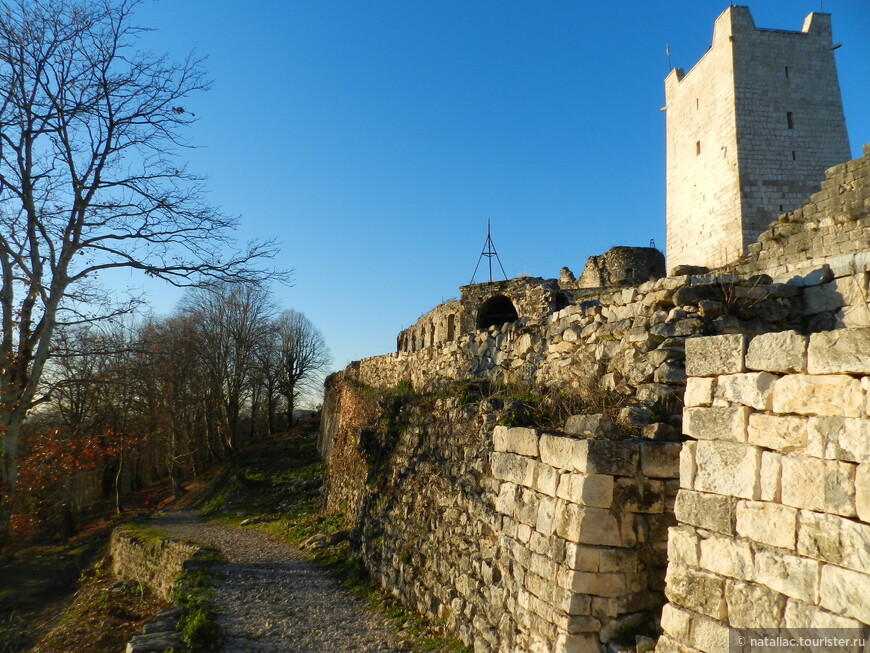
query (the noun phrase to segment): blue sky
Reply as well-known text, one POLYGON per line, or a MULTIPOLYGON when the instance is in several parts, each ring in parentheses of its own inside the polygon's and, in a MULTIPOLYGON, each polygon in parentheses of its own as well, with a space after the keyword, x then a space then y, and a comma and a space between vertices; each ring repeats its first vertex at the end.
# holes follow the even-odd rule
MULTIPOLYGON (((616 245, 664 246, 664 146, 663 79, 669 71, 664 47, 669 44, 673 66, 690 69, 710 44, 714 19, 728 6, 724 0, 567 1, 459 0, 330 0, 286 1, 166 0, 141 4, 135 22, 155 29, 143 38, 142 46, 180 59, 193 48, 205 61, 214 89, 191 98, 187 106, 199 119, 188 135, 199 148, 187 153, 191 169, 208 177, 212 203, 243 219, 239 240, 273 236, 283 243, 278 265, 295 269, 294 286, 273 288, 281 307, 302 310, 323 332, 333 352, 333 368, 340 369, 352 360, 394 351, 396 334, 434 306, 458 295, 458 286, 468 283, 485 241, 487 218, 492 220, 494 241, 507 274, 555 277, 565 264, 579 274, 587 258, 616 245)), ((870 1, 824 0, 824 11, 832 13, 840 80, 854 157, 870 138, 870 1)), ((819 10, 820 0, 760 0, 749 3, 757 27, 799 30, 807 13, 819 10)), ((169 313, 181 295, 175 289, 146 285, 157 314, 169 313)))

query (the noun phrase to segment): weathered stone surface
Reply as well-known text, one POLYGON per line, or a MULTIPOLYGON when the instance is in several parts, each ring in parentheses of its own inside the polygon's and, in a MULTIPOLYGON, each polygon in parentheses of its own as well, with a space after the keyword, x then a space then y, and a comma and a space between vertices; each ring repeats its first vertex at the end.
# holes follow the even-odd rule
POLYGON ((788 452, 805 449, 807 445, 807 419, 803 417, 780 416, 759 413, 750 415, 748 423, 748 439, 749 443, 759 446, 784 452, 788 452))
POLYGON ((744 540, 714 534, 700 541, 700 564, 702 568, 723 576, 744 580, 754 580, 754 566, 752 553, 749 543, 744 540))
POLYGON ((686 371, 689 376, 716 376, 724 374, 733 374, 745 371, 744 364, 744 354, 746 347, 746 337, 742 334, 733 334, 728 335, 691 338, 686 341, 686 371))
POLYGON ((573 415, 567 418, 564 427, 564 432, 569 435, 581 435, 589 437, 609 439, 614 439, 618 438, 620 434, 618 428, 606 414, 592 414, 590 415, 573 415))
POLYGON ((556 496, 582 506, 588 506, 606 508, 610 508, 613 501, 614 478, 609 475, 572 473, 562 475, 556 496))
POLYGON ((686 526, 677 526, 669 529, 668 542, 668 559, 669 563, 680 563, 695 567, 699 567, 699 558, 700 552, 698 535, 694 529, 686 526))
POLYGON ((821 570, 820 593, 820 605, 838 614, 854 618, 866 624, 870 624, 870 594, 867 590, 870 585, 870 576, 851 570, 842 568, 832 565, 824 565, 821 570))
POLYGON ((780 549, 774 550, 763 549, 757 552, 755 559, 755 581, 785 595, 809 602, 814 602, 818 585, 818 578, 820 562, 784 553, 780 549))
POLYGON ((710 406, 712 402, 714 386, 716 380, 715 377, 688 377, 684 398, 684 405, 687 407, 710 406))
POLYGON ((141 635, 133 637, 125 649, 126 653, 160 653, 172 649, 179 650, 183 647, 179 634, 174 632, 170 633, 157 633, 141 635))
POLYGON ((723 440, 741 442, 745 442, 748 417, 751 411, 747 406, 713 406, 703 407, 685 408, 683 412, 683 429, 685 434, 699 440, 723 440))
POLYGON ((736 528, 738 534, 756 541, 776 547, 795 550, 796 544, 797 516, 798 512, 795 508, 772 503, 753 501, 741 501, 737 503, 736 520, 736 528))
POLYGON ((683 447, 682 443, 642 443, 641 448, 641 471, 644 476, 650 478, 679 478, 679 467, 680 453, 683 447))
POLYGON ((717 380, 714 396, 732 403, 742 404, 761 410, 770 410, 772 403, 772 396, 773 384, 779 377, 768 372, 752 372, 720 376, 717 380))
POLYGON ((760 499, 760 476, 761 450, 756 447, 740 443, 702 440, 698 442, 695 457, 697 469, 694 484, 695 490, 729 496, 751 499, 760 499))
POLYGON ((858 465, 856 472, 855 484, 856 496, 856 511, 859 518, 865 522, 870 522, 870 464, 865 464, 858 465))
POLYGON ((545 433, 540 436, 539 445, 541 461, 553 467, 565 470, 571 470, 575 468, 575 460, 583 456, 583 441, 563 436, 545 433))
POLYGON ((531 476, 530 472, 533 468, 534 463, 531 459, 511 453, 497 452, 493 452, 490 457, 492 472, 493 476, 498 480, 507 481, 516 484, 529 486, 531 482, 531 476))
POLYGON ((622 511, 648 513, 661 513, 664 509, 664 485, 661 481, 631 478, 617 478, 614 490, 614 505, 622 511))
POLYGON ((535 458, 538 456, 538 443, 539 435, 537 431, 533 429, 516 427, 512 428, 504 426, 495 426, 493 433, 493 443, 495 451, 515 453, 524 456, 535 458))
POLYGON ((556 516, 556 525, 555 530, 557 534, 572 542, 611 546, 622 546, 623 543, 618 522, 614 513, 609 510, 591 507, 582 507, 566 502, 556 516))
POLYGON ((810 374, 827 374, 846 373, 870 375, 870 329, 840 329, 811 334, 808 351, 808 370, 810 374))
POLYGON ((854 515, 855 489, 855 466, 837 461, 826 461, 806 456, 787 455, 782 457, 782 502, 786 505, 824 512, 831 512, 848 516, 854 515))
POLYGON ((870 462, 870 419, 863 418, 825 417, 812 417, 808 420, 807 437, 808 435, 807 453, 813 456, 855 462, 870 462))
POLYGON ((762 453, 761 478, 761 499, 764 501, 781 502, 781 454, 766 451, 762 453))
POLYGON ((773 411, 780 414, 791 413, 809 415, 849 416, 854 417, 862 416, 864 409, 864 399, 860 381, 845 375, 793 375, 780 378, 774 385, 773 396, 773 411))
POLYGON ((728 620, 732 628, 778 628, 783 624, 787 598, 783 595, 762 586, 733 580, 726 582, 725 595, 728 608, 728 620))
POLYGON ((810 557, 865 573, 870 574, 870 525, 858 523, 840 516, 809 511, 801 509, 799 520, 799 534, 796 551, 801 555, 810 557))
POLYGON ((695 462, 695 455, 697 446, 696 442, 689 441, 684 443, 680 455, 680 488, 694 489, 694 481, 697 469, 695 462))
POLYGON ((606 474, 628 476, 632 476, 637 472, 639 465, 640 451, 637 443, 628 441, 580 440, 579 453, 574 460, 574 469, 580 472, 594 474, 606 474))
POLYGON ((745 361, 746 367, 751 370, 788 373, 806 371, 807 343, 807 338, 794 331, 784 331, 758 335, 751 340, 748 346, 745 361))
POLYGON ((789 599, 785 611, 785 627, 792 629, 810 629, 859 628, 863 625, 855 620, 828 612, 808 603, 794 599, 789 599))
POLYGON ((724 595, 724 579, 715 575, 673 563, 668 565, 666 580, 666 595, 671 602, 716 619, 724 619, 727 613, 724 595))
POLYGON ((723 496, 681 489, 676 498, 675 505, 675 515, 679 522, 730 535, 735 533, 734 526, 737 500, 733 497, 723 496))

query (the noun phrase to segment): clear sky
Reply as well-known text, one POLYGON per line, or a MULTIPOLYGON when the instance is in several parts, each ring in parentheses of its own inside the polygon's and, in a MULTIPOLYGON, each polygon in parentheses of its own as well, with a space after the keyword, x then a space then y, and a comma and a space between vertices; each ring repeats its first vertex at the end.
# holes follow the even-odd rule
MULTIPOLYGON (((207 176, 214 204, 243 219, 239 240, 274 236, 283 243, 278 265, 295 268, 294 286, 274 288, 280 306, 303 311, 324 334, 332 350, 335 370, 355 359, 394 351, 396 334, 434 306, 458 295, 458 286, 468 283, 485 241, 487 218, 492 220, 494 242, 509 278, 522 274, 553 278, 565 264, 579 274, 587 258, 617 245, 664 247, 664 148, 663 79, 668 72, 665 45, 669 43, 672 65, 689 70, 710 45, 714 18, 728 6, 727 0, 611 0, 607 2, 539 0, 166 0, 142 4, 135 22, 156 29, 143 39, 144 47, 180 58, 192 49, 204 56, 214 87, 186 103, 199 119, 188 135, 201 148, 188 153, 191 169, 207 176)), ((836 53, 853 156, 870 137, 870 0, 824 0, 824 11, 832 13, 836 53)), ((820 10, 820 0, 757 0, 749 3, 757 27, 799 30, 807 13, 820 10)), ((170 313, 181 294, 166 286, 148 285, 156 313, 170 313)))

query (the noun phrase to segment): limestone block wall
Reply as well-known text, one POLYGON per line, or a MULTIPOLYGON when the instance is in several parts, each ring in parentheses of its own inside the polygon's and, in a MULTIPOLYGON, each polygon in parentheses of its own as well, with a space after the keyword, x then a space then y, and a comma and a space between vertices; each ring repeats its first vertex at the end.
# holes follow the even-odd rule
POLYGON ((789 331, 756 336, 730 335, 693 339, 686 344, 688 382, 685 396, 684 431, 692 440, 684 445, 680 462, 680 489, 674 506, 678 525, 671 529, 668 548, 667 597, 657 651, 729 651, 729 632, 745 628, 768 628, 787 637, 797 628, 861 628, 870 624, 870 329, 842 329, 805 336, 789 331))
POLYGON ((496 400, 468 403, 456 397, 410 399, 387 395, 373 401, 372 391, 351 380, 334 378, 328 389, 335 410, 344 414, 338 420, 327 475, 327 508, 344 511, 352 528, 352 541, 375 580, 427 616, 442 620, 448 629, 476 651, 554 652, 599 651, 601 643, 622 640, 633 644, 635 632, 651 633, 662 603, 667 529, 674 524, 673 503, 678 484, 680 444, 637 439, 601 440, 585 435, 498 426, 504 406, 496 400))

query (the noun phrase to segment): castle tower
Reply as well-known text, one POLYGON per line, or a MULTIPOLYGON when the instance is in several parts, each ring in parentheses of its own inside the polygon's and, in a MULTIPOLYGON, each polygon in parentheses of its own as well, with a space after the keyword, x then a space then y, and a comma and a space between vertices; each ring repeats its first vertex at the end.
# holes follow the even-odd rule
POLYGON ((834 58, 830 14, 812 13, 805 20, 801 32, 757 29, 747 6, 731 6, 715 22, 711 48, 688 73, 674 68, 665 80, 666 112, 666 161, 667 270, 682 264, 720 266, 736 260, 779 214, 796 209, 818 190, 826 169, 851 158, 834 58))

